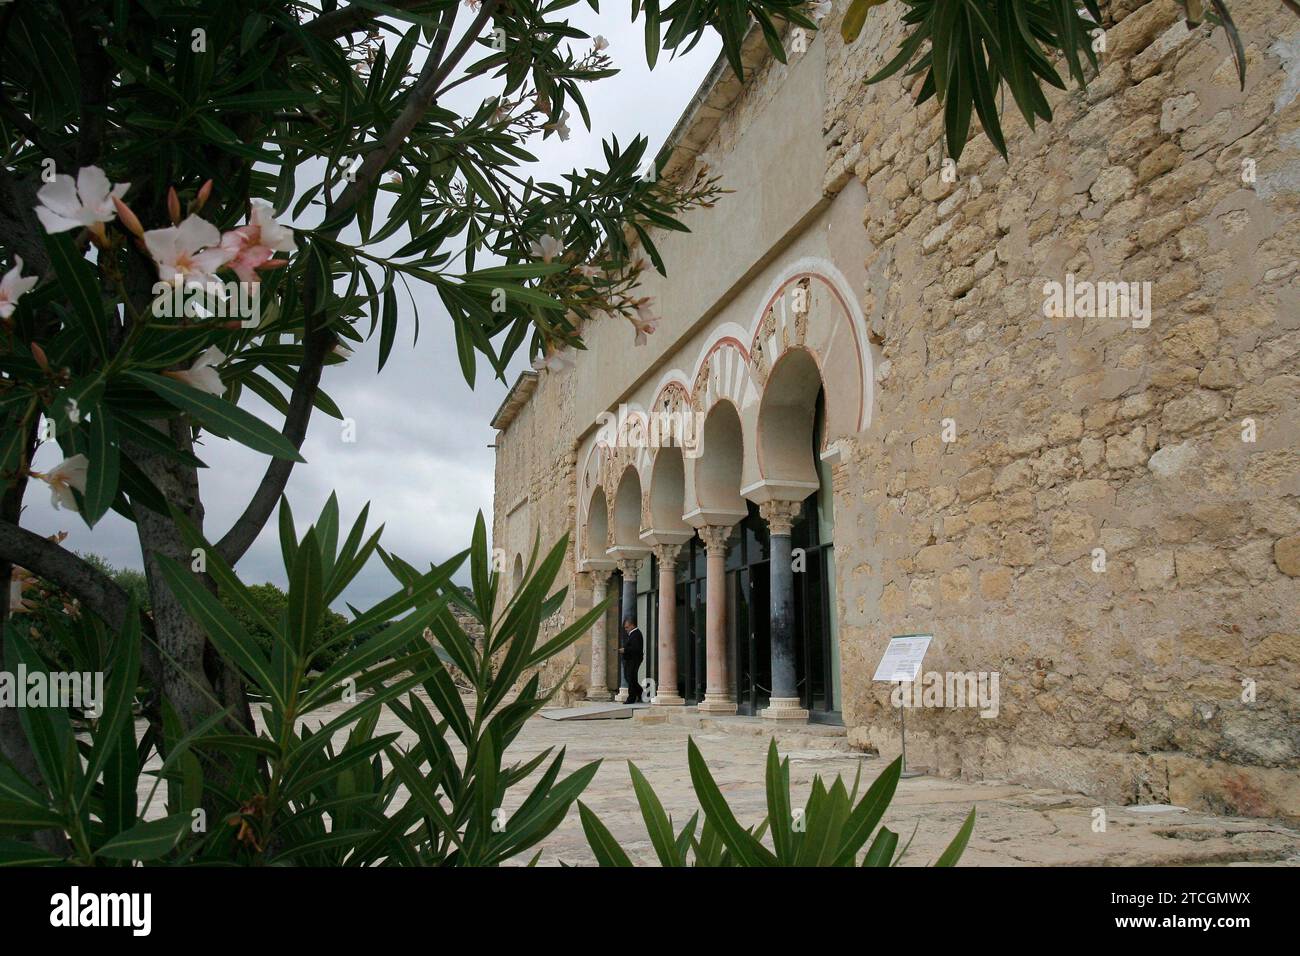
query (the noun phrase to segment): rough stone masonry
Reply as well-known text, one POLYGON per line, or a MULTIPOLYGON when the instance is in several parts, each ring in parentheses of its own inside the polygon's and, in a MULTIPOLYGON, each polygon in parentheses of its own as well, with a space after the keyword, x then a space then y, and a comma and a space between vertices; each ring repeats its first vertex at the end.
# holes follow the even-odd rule
MULTIPOLYGON (((871 674, 890 634, 935 632, 925 670, 1000 672, 1001 704, 995 721, 963 708, 908 713, 908 759, 946 776, 997 778, 1084 792, 1114 803, 1173 803, 1211 812, 1300 819, 1300 109, 1300 19, 1275 0, 1235 0, 1230 5, 1247 51, 1247 84, 1242 92, 1223 31, 1187 28, 1175 0, 1123 0, 1105 7, 1105 52, 1086 90, 1048 91, 1054 119, 1030 131, 1007 96, 1005 162, 977 128, 955 168, 945 163, 940 107, 913 105, 917 77, 862 84, 892 56, 903 33, 897 1, 873 9, 861 39, 848 47, 838 38, 839 2, 806 54, 784 66, 746 47, 755 68, 743 84, 715 76, 679 138, 670 169, 711 162, 735 191, 665 250, 669 275, 652 289, 666 316, 649 349, 632 350, 629 330, 592 328, 576 371, 538 373, 499 413, 494 543, 510 553, 570 533, 568 622, 592 603, 590 575, 579 573, 588 503, 581 482, 596 414, 628 401, 653 402, 661 373, 680 364, 690 387, 692 364, 735 310, 755 311, 747 290, 817 233, 850 282, 871 345, 867 427, 838 438, 833 467, 835 590, 844 720, 856 746, 896 754, 898 715, 871 674), (815 170, 772 166, 782 125, 819 125, 815 170), (1132 316, 1077 298, 1083 283, 1123 283, 1133 289, 1132 316), (771 214, 763 232, 713 243, 708 230, 771 214), (1068 281, 1081 309, 1044 309, 1068 281), (817 174, 813 199, 777 209, 817 174), (692 259, 728 278, 715 284, 691 271, 692 259), (1148 323, 1135 309, 1147 289, 1148 323)), ((587 642, 546 669, 553 680, 578 661, 561 696, 576 701, 586 692, 587 642)))

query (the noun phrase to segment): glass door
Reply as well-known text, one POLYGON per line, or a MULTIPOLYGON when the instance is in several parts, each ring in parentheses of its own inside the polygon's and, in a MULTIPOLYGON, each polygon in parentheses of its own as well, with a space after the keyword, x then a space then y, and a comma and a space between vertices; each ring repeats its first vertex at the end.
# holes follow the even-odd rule
POLYGON ((690 705, 704 700, 705 676, 705 638, 706 616, 703 581, 690 580, 678 583, 676 590, 677 634, 678 694, 690 705))

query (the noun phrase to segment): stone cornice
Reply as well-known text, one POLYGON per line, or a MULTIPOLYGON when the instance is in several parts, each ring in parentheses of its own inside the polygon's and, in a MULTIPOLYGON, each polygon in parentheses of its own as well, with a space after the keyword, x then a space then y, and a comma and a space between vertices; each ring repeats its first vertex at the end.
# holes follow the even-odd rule
POLYGON ((540 373, 532 370, 524 370, 518 377, 490 422, 491 426, 499 431, 505 431, 510 425, 537 388, 540 373))

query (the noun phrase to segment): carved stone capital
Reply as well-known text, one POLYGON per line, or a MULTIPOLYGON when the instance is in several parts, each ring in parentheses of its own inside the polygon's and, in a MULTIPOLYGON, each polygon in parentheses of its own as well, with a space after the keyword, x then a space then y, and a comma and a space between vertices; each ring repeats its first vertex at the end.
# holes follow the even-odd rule
POLYGON ((802 502, 787 501, 774 499, 763 503, 759 507, 761 517, 768 523, 770 534, 781 536, 790 536, 794 521, 801 511, 802 502))
POLYGON ((640 568, 643 562, 642 558, 623 558, 618 560, 618 566, 625 579, 634 579, 638 576, 640 568))
POLYGON ((731 526, 719 525, 707 525, 698 529, 698 534, 706 546, 707 551, 711 553, 718 552, 724 553, 729 539, 733 530, 731 526))
POLYGON ((654 551, 655 556, 658 561, 661 568, 675 568, 682 546, 679 544, 663 544, 655 546, 654 551))

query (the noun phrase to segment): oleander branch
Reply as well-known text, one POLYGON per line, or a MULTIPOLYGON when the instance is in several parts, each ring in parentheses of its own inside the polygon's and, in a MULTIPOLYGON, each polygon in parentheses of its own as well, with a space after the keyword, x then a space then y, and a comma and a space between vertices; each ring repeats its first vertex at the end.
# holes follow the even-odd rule
MULTIPOLYGON (((448 56, 441 56, 445 43, 437 45, 426 60, 399 116, 374 149, 368 151, 354 178, 325 213, 327 222, 350 212, 368 194, 415 127, 434 104, 441 84, 469 51, 497 7, 499 0, 485 0, 474 20, 448 56)), ((310 283, 304 298, 304 357, 296 378, 282 432, 297 450, 302 446, 318 392, 324 361, 334 345, 334 334, 319 323, 316 283, 310 283)), ((215 547, 224 560, 232 566, 247 552, 272 514, 283 493, 295 462, 279 458, 270 460, 263 477, 245 509, 215 547)), ((338 225, 320 234, 335 239, 343 226, 338 225)))
MULTIPOLYGON (((383 15, 371 6, 358 3, 351 3, 344 7, 318 16, 302 25, 305 30, 322 40, 334 40, 366 29, 383 15)), ((436 6, 428 0, 389 0, 388 6, 404 12, 410 12, 417 8, 436 6)))

